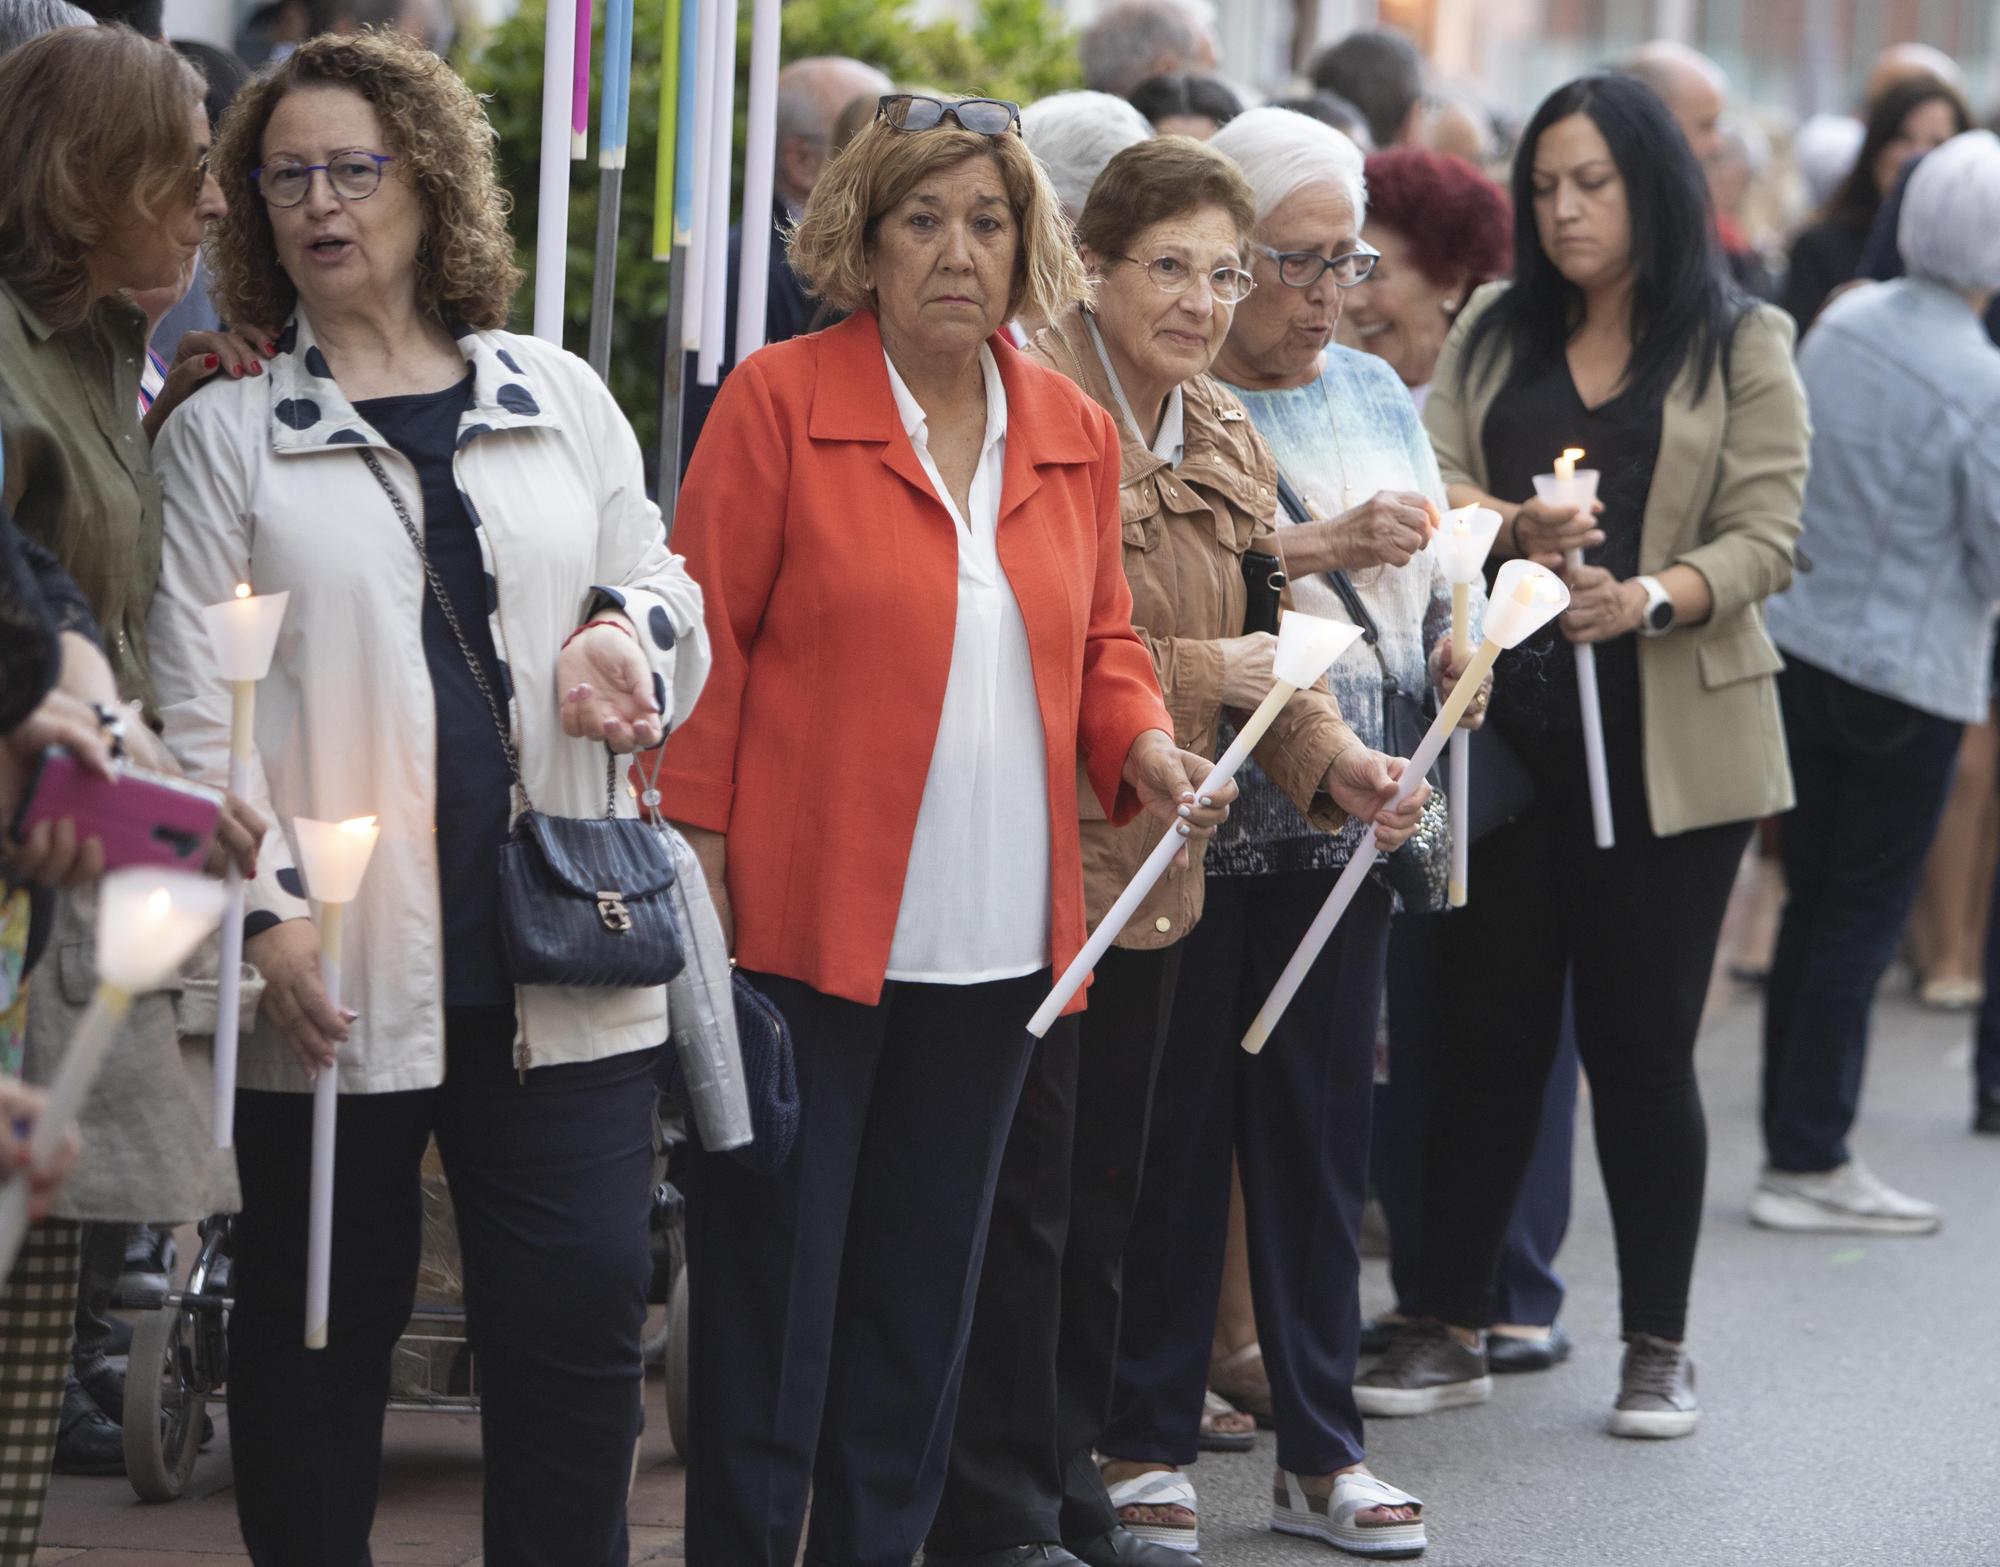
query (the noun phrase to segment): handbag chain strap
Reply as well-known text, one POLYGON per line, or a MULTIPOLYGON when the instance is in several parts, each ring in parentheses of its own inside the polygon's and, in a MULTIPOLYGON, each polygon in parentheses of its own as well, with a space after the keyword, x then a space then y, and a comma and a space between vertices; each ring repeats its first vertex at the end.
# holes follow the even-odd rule
MULTIPOLYGON (((1339 568, 1324 572, 1354 623, 1360 627, 1363 639, 1375 656, 1385 684, 1401 691, 1400 683, 1391 671, 1381 645, 1379 628, 1347 573, 1339 568)), ((1278 476, 1278 490, 1281 503, 1294 524, 1314 520, 1302 497, 1285 474, 1281 470, 1278 476)))
MULTIPOLYGON (((389 500, 418 555, 429 588, 451 632, 492 717, 509 770, 512 784, 525 810, 534 811, 520 765, 518 750, 498 699, 464 631, 446 589, 431 560, 421 534, 374 452, 366 447, 356 449, 389 500)), ((607 752, 606 817, 616 816, 616 758, 607 752)))

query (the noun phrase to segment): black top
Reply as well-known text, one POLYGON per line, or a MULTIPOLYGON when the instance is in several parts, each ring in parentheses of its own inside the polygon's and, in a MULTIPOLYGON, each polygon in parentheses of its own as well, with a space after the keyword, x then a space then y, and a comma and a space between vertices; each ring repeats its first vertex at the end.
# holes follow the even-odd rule
POLYGON ((1781 304, 1794 319, 1801 336, 1809 328, 1834 290, 1857 275, 1868 233, 1830 220, 1814 224, 1799 234, 1792 248, 1781 304))
MULTIPOLYGON (((499 924, 499 855, 510 826, 511 779, 493 716, 442 613, 427 587, 422 618, 422 637, 435 700, 437 773, 435 827, 444 950, 445 1004, 452 1007, 502 1004, 513 1000, 499 924)), ((458 385, 440 392, 358 401, 353 406, 416 470, 420 484, 426 549, 495 696, 504 690, 489 621, 489 584, 476 531, 454 478, 453 461, 460 421, 471 403, 474 381, 469 373, 458 385)))
MULTIPOLYGON (((1585 554, 1586 563, 1603 567, 1622 581, 1638 574, 1643 515, 1659 453, 1662 410, 1624 392, 1593 410, 1584 407, 1564 355, 1521 361, 1488 412, 1482 436, 1491 493, 1515 503, 1534 498, 1534 476, 1552 472, 1556 456, 1567 447, 1581 447, 1586 454, 1581 466, 1600 472, 1598 497, 1605 507, 1598 521, 1606 542, 1585 554)), ((1526 735, 1579 731, 1581 724, 1573 648, 1553 623, 1499 658, 1491 718, 1506 733, 1526 735)), ((1640 716, 1636 640, 1631 634, 1595 645, 1601 705, 1607 729, 1637 723, 1640 716)))

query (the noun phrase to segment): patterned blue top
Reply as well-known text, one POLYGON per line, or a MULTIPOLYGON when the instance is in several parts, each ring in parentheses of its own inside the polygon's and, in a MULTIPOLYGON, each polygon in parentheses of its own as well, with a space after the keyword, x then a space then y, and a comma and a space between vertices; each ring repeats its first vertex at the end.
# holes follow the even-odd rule
MULTIPOLYGON (((1385 490, 1417 491, 1446 506, 1441 473, 1410 394, 1383 358, 1330 345, 1320 378, 1299 388, 1271 391, 1233 387, 1285 474, 1316 517, 1334 517, 1385 490)), ((1205 863, 1208 875, 1257 875, 1336 868, 1345 864, 1362 829, 1352 821, 1336 835, 1319 834, 1252 763, 1238 776, 1242 796, 1211 846, 1205 863)), ((1402 567, 1378 566, 1350 572, 1350 579, 1380 631, 1382 655, 1403 690, 1428 693, 1427 650, 1450 629, 1451 586, 1428 551, 1402 567)), ((1382 667, 1364 641, 1357 641, 1328 675, 1344 718, 1367 745, 1383 750, 1382 667)), ((1292 603, 1302 611, 1344 621, 1350 619, 1330 581, 1318 575, 1292 579, 1292 603)), ((1280 511, 1275 521, 1281 529, 1291 521, 1280 511)), ((1475 588, 1475 628, 1482 594, 1475 588)))

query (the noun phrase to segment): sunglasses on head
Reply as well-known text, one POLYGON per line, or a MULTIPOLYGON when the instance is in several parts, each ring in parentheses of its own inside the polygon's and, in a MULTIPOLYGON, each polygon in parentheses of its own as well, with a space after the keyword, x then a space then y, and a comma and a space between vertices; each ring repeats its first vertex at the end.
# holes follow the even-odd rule
POLYGON ((917 132, 937 128, 948 120, 965 131, 996 138, 1020 127, 1021 114, 1019 105, 1010 101, 987 98, 971 98, 949 101, 925 95, 904 93, 883 96, 879 99, 876 117, 898 131, 917 132))

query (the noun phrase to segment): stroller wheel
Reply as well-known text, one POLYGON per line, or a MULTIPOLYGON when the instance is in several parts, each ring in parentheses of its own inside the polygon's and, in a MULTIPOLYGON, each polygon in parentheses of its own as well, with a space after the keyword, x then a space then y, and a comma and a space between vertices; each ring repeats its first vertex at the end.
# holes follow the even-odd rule
POLYGON ((124 1451, 129 1480, 142 1501, 161 1502, 179 1499, 193 1471, 202 1436, 206 1390, 197 1385, 193 1340, 198 1330, 190 1311, 164 1306, 142 1316, 135 1329, 129 1356, 123 1417, 124 1451))

